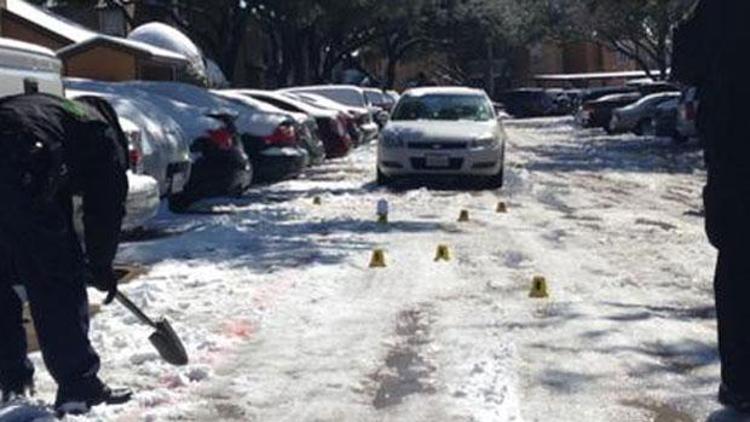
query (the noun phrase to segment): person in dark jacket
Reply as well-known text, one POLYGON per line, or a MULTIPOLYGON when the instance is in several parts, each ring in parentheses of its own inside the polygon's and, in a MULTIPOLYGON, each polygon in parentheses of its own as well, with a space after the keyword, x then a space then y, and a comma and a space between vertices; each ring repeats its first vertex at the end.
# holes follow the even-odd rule
POLYGON ((97 377, 100 361, 88 338, 89 315, 86 288, 87 283, 109 294, 105 303, 111 302, 118 289, 112 265, 118 245, 128 187, 126 173, 126 149, 110 117, 91 106, 44 94, 30 94, 0 99, 0 199, 0 378, 3 402, 33 392, 33 368, 27 356, 26 334, 22 322, 22 302, 13 285, 22 284, 25 289, 45 364, 58 386, 55 408, 58 413, 86 413, 93 405, 124 403, 130 399, 131 391, 110 389, 97 377), (74 230, 72 198, 75 194, 83 198, 84 248, 74 230))
POLYGON ((746 79, 750 71, 747 49, 750 44, 750 33, 747 29, 747 23, 750 18, 750 1, 736 1, 701 0, 688 20, 675 30, 673 66, 673 78, 682 83, 697 87, 701 102, 698 119, 698 129, 704 144, 708 178, 704 193, 707 232, 710 242, 720 251, 714 281, 721 363, 721 384, 718 398, 722 404, 744 413, 750 412, 750 337, 746 328, 750 319, 750 198, 750 136, 748 132, 747 117, 750 113, 750 85, 746 79))

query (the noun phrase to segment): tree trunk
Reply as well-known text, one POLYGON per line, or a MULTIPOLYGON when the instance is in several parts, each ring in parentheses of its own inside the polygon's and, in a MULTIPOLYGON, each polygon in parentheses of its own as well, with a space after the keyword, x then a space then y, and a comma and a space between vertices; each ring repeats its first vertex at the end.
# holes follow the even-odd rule
POLYGON ((487 42, 487 59, 485 89, 490 98, 494 98, 495 90, 495 70, 494 49, 494 45, 492 39, 488 37, 487 42))

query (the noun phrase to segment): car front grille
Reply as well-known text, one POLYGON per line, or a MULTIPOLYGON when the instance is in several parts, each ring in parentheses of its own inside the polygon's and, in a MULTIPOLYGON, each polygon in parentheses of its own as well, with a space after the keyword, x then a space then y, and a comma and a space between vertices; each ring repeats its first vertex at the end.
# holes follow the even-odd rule
POLYGON ((468 145, 468 142, 408 142, 408 148, 418 150, 431 150, 435 151, 448 150, 456 150, 467 149, 468 145))

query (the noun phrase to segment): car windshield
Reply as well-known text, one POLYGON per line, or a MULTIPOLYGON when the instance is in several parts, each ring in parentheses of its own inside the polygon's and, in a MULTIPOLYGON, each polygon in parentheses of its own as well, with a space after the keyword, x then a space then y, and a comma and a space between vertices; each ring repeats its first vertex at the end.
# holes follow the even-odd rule
POLYGON ((433 120, 456 121, 461 120, 486 121, 493 118, 492 108, 487 99, 479 95, 457 95, 433 94, 432 95, 416 96, 407 97, 401 100, 392 117, 393 121, 426 120, 433 120))

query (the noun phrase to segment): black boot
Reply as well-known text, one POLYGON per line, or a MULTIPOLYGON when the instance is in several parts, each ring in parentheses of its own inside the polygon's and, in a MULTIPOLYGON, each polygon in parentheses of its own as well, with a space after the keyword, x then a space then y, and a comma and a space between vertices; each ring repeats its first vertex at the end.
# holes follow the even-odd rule
POLYGON ((718 399, 721 404, 736 411, 736 412, 744 414, 750 414, 750 397, 736 393, 729 388, 729 387, 722 383, 720 387, 718 399))
POLYGON ((0 403, 6 403, 17 398, 29 397, 34 395, 35 391, 33 378, 30 378, 23 381, 17 382, 13 382, 0 386, 2 393, 0 400, 0 403))
POLYGON ((84 395, 68 394, 62 390, 58 391, 57 398, 55 404, 55 410, 59 418, 67 414, 74 415, 81 415, 89 412, 92 407, 102 404, 111 405, 117 405, 126 403, 131 400, 133 394, 131 390, 126 388, 117 388, 113 389, 105 385, 101 385, 101 388, 92 394, 84 395))

